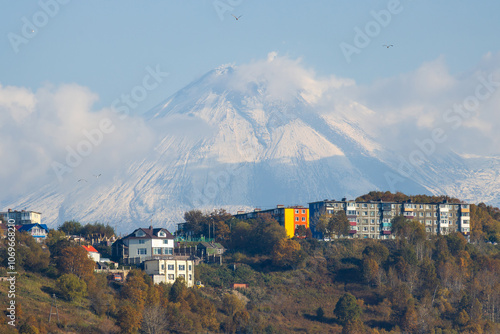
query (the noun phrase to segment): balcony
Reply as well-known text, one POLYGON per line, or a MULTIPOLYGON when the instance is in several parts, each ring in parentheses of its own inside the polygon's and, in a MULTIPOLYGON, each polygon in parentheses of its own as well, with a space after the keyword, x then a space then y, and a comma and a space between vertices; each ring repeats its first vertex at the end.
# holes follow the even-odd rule
POLYGON ((349 222, 349 225, 352 226, 357 226, 357 222, 349 222))
POLYGON ((384 227, 390 227, 393 225, 390 223, 382 223, 381 226, 384 227))
POLYGON ((355 230, 351 230, 350 229, 349 234, 355 234, 358 232, 355 230))
POLYGON ((389 235, 393 232, 389 231, 383 231, 381 232, 385 235, 389 235))

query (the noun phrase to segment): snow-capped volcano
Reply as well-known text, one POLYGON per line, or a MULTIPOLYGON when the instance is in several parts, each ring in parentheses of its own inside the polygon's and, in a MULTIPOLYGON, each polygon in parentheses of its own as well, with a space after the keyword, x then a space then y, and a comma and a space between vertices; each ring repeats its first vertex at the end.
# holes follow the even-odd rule
POLYGON ((156 135, 154 146, 138 158, 132 157, 129 162, 117 168, 109 178, 95 178, 71 187, 60 184, 50 184, 8 206, 14 208, 28 208, 42 212, 44 222, 53 227, 67 220, 110 223, 123 233, 147 224, 174 229, 185 211, 195 208, 204 209, 225 208, 230 211, 258 207, 269 208, 279 204, 302 204, 327 198, 355 197, 372 190, 396 190, 412 194, 421 193, 446 193, 472 199, 477 189, 473 190, 466 171, 471 171, 467 158, 454 155, 452 164, 447 160, 447 177, 443 177, 445 162, 434 159, 427 168, 422 167, 411 177, 397 177, 397 184, 389 178, 398 174, 398 159, 361 126, 359 120, 372 112, 363 105, 345 102, 340 98, 331 104, 316 104, 326 86, 340 88, 351 85, 348 80, 333 79, 328 82, 310 82, 296 73, 289 77, 286 68, 270 66, 257 71, 250 65, 240 67, 223 66, 210 72, 179 91, 142 116, 146 129, 156 135), (462 177, 462 188, 455 182, 462 177))

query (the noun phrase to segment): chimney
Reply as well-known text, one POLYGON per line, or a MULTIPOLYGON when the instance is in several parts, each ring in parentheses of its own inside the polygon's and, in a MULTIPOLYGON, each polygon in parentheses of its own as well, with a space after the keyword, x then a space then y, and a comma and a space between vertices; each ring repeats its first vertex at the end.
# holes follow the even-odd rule
POLYGON ((277 208, 284 208, 284 205, 279 204, 278 206, 277 204, 277 208))

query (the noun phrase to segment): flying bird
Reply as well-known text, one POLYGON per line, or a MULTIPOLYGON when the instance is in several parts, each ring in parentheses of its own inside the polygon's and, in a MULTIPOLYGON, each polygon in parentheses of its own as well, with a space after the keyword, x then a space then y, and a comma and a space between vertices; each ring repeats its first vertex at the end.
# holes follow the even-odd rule
POLYGON ((100 174, 96 175, 92 175, 97 178, 98 178, 102 175, 100 174))
POLYGON ((393 47, 392 43, 391 45, 384 45, 382 46, 388 48, 393 47))
POLYGON ((78 182, 82 181, 89 182, 87 180, 83 179, 79 179, 78 182))
POLYGON ((236 20, 240 20, 238 19, 241 18, 242 15, 241 15, 237 17, 235 15, 231 14, 236 20))

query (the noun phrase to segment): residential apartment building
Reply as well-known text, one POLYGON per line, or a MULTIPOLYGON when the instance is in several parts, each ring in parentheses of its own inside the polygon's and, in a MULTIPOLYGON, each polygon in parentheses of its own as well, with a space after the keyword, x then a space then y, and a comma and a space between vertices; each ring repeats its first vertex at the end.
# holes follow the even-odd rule
POLYGON ((144 270, 153 280, 154 284, 165 283, 173 284, 176 278, 183 277, 187 287, 194 287, 194 261, 187 259, 169 258, 171 259, 153 259, 144 261, 144 270))
POLYGON ((255 209, 254 211, 245 213, 240 211, 234 217, 241 220, 253 219, 259 217, 257 216, 262 215, 269 214, 273 219, 277 220, 280 225, 285 227, 286 232, 288 237, 292 238, 296 235, 296 231, 299 226, 302 226, 309 229, 309 209, 305 207, 301 206, 294 206, 286 207, 283 205, 279 205, 275 208, 266 210, 255 209))
POLYGON ((28 211, 22 210, 20 211, 9 209, 4 212, 0 212, 0 216, 4 218, 6 222, 10 220, 15 220, 15 225, 36 224, 41 224, 41 213, 32 211, 28 211))
POLYGON ((112 253, 114 258, 121 261, 125 264, 138 264, 154 257, 167 257, 173 255, 174 243, 174 236, 167 230, 163 228, 154 228, 151 226, 148 228, 139 228, 127 236, 116 241, 112 246, 112 253))
POLYGON ((458 204, 445 202, 439 203, 418 203, 404 202, 406 203, 374 201, 364 202, 349 201, 344 198, 341 201, 327 200, 317 202, 309 203, 311 225, 311 229, 314 237, 321 238, 321 233, 314 228, 318 221, 320 216, 324 214, 332 214, 338 211, 343 210, 348 218, 350 226, 349 235, 354 238, 364 238, 385 239, 392 238, 392 227, 391 220, 397 216, 402 215, 409 219, 418 221, 425 226, 426 232, 436 234, 446 234, 457 231, 462 233, 466 236, 470 234, 470 205, 465 203, 458 204))

